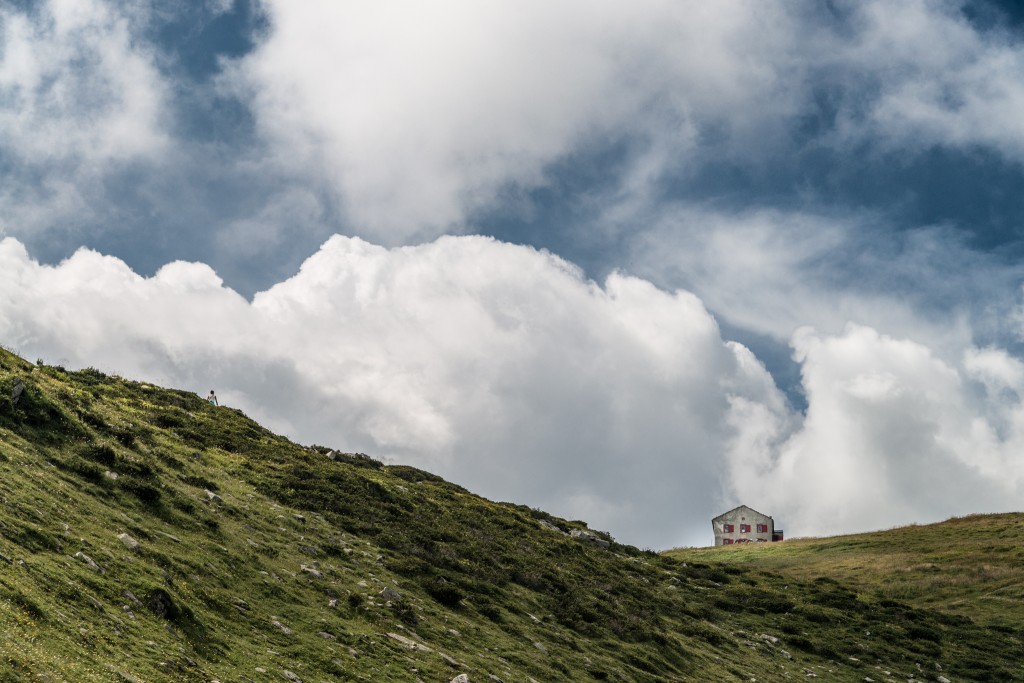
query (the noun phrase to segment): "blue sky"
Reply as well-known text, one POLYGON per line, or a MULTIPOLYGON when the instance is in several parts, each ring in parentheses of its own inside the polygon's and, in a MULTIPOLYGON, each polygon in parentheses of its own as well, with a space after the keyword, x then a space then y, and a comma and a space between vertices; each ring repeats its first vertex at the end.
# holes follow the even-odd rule
POLYGON ((324 3, 281 0, 131 3, 114 0, 49 0, 0 5, 0 256, 3 262, 0 342, 24 354, 217 393, 288 436, 424 467, 486 495, 589 520, 626 541, 653 547, 710 542, 709 518, 741 502, 761 510, 797 535, 853 531, 1018 506, 1024 489, 1024 355, 1021 301, 1024 247, 1024 12, 1009 2, 698 2, 436 3, 324 3))

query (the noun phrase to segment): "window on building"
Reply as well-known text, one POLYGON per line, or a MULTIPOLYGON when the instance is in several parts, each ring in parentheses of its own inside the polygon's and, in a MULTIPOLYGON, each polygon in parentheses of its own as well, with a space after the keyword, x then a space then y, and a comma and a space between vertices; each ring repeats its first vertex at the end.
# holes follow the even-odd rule
POLYGON ((758 524, 757 527, 757 532, 760 533, 767 533, 768 529, 768 525, 766 524, 758 524))
POLYGON ((733 524, 724 524, 723 527, 723 531, 726 533, 733 533, 735 529, 735 528, 733 524))
POLYGON ((723 545, 726 545, 733 544, 733 539, 728 538, 724 538, 723 541, 723 545))
POLYGON ((749 524, 742 524, 741 523, 740 528, 741 533, 749 533, 751 528, 749 524))

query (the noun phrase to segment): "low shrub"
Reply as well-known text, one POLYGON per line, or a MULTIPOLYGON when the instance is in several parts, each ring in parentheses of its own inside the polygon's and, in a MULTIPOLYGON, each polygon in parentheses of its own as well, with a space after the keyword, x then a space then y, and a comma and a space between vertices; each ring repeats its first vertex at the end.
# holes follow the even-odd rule
POLYGON ((458 586, 444 578, 440 577, 431 577, 420 583, 427 593, 440 604, 450 608, 458 608, 461 602, 466 596, 458 586))

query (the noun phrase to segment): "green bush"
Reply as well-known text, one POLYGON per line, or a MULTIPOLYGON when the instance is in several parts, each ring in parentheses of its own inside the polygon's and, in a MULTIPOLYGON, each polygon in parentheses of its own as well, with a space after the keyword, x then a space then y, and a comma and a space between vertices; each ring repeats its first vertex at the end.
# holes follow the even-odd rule
POLYGON ((141 479, 136 476, 129 475, 118 478, 118 485, 124 490, 132 494, 141 502, 150 506, 154 506, 160 503, 162 494, 159 488, 149 481, 141 479))
POLYGON ((109 445, 97 443, 98 444, 90 444, 82 448, 80 452, 83 457, 108 467, 113 467, 116 460, 116 452, 109 445))
POLYGON ((431 577, 420 583, 427 593, 438 602, 443 605, 450 608, 458 608, 461 602, 466 596, 458 586, 451 582, 441 577, 431 577))

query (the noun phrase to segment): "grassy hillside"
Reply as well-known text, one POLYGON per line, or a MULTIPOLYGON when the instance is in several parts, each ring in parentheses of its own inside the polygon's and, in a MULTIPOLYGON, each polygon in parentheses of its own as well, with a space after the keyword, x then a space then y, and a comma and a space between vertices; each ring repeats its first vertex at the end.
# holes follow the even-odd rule
POLYGON ((1024 621, 1024 513, 992 515, 974 515, 925 526, 911 526, 879 532, 819 539, 794 539, 781 544, 766 544, 672 551, 668 555, 682 560, 710 561, 720 567, 755 567, 804 581, 830 577, 861 593, 882 599, 899 600, 915 606, 969 617, 975 621, 1011 632, 1024 621))
POLYGON ((299 446, 260 427, 234 409, 212 407, 195 395, 84 371, 34 365, 0 350, 0 681, 242 681, 449 681, 462 672, 472 681, 780 681, 815 676, 830 680, 1022 680, 1020 626, 990 623, 866 592, 846 580, 799 577, 753 563, 721 561, 726 555, 682 559, 571 537, 587 527, 528 508, 488 501, 423 471, 383 465, 365 456, 299 446))

